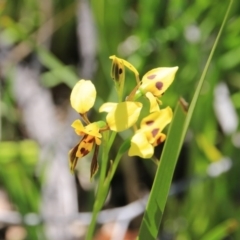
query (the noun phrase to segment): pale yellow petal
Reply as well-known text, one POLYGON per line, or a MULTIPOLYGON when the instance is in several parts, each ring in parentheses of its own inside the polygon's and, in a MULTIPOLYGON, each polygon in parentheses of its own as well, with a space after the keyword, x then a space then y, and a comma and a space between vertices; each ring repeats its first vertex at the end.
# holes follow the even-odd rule
POLYGON ((84 127, 81 121, 78 119, 79 120, 75 120, 72 124, 71 126, 75 129, 75 132, 79 135, 83 135, 85 131, 84 127))
POLYGON ((158 102, 156 98, 151 92, 147 92, 145 95, 148 99, 150 103, 150 110, 149 112, 151 113, 157 111, 159 111, 160 110, 158 102))
POLYGON ((85 80, 81 79, 83 80, 78 81, 72 90, 70 97, 71 106, 75 109, 78 113, 83 114, 89 111, 93 106, 95 102, 96 96, 96 91, 95 87, 90 80, 85 80))
POLYGON ((173 115, 172 109, 169 107, 167 107, 159 111, 155 112, 154 112, 150 114, 146 117, 142 119, 140 126, 141 129, 148 128, 156 128, 156 127, 160 128, 160 131, 162 131, 166 125, 170 123, 172 119, 173 115))
POLYGON ((117 104, 117 103, 116 103, 109 102, 105 103, 102 105, 101 106, 99 109, 99 112, 109 112, 116 108, 117 104))
POLYGON ((165 140, 166 136, 162 132, 166 125, 170 123, 172 119, 172 111, 170 107, 165 108, 165 109, 155 112, 152 113, 146 117, 141 121, 140 128, 145 134, 149 142, 155 146, 159 144, 165 140))
POLYGON ((85 128, 85 133, 91 136, 97 137, 100 138, 103 136, 99 133, 99 128, 97 124, 95 123, 90 123, 92 124, 88 124, 85 128))
POLYGON ((161 96, 167 89, 172 83, 174 79, 176 73, 178 69, 178 67, 172 67, 170 68, 166 67, 162 67, 160 68, 156 68, 151 70, 144 75, 142 79, 142 84, 139 89, 144 93, 148 92, 152 92, 153 95, 157 97, 161 96))
POLYGON ((99 138, 95 137, 95 141, 97 145, 100 145, 101 144, 101 140, 99 138))
POLYGON ((138 119, 140 112, 142 108, 142 104, 138 102, 132 102, 128 101, 130 102, 122 102, 117 104, 115 108, 112 109, 107 115, 106 119, 109 126, 111 130, 119 132, 123 131, 129 128, 135 124, 138 119))
POLYGON ((128 154, 130 156, 138 156, 142 158, 150 158, 153 156, 154 152, 154 148, 148 141, 144 133, 140 132, 138 132, 132 137, 131 141, 131 145, 128 154))

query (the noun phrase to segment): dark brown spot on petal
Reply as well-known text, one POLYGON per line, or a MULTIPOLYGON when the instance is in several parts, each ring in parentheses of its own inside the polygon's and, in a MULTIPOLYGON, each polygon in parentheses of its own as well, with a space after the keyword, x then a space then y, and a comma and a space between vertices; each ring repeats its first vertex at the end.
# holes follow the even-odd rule
POLYGON ((122 68, 119 68, 119 72, 117 73, 122 74, 123 71, 122 68))
POLYGON ((152 80, 156 77, 156 74, 155 74, 148 76, 147 79, 152 80))
POLYGON ((161 90, 163 86, 163 83, 161 82, 156 82, 156 84, 155 85, 158 90, 161 90))
POLYGON ((162 138, 160 138, 162 137, 158 138, 156 142, 158 146, 161 142, 162 144, 162 138))
POLYGON ((86 149, 85 148, 81 148, 80 150, 81 154, 85 154, 84 153, 86 149))
POLYGON ((149 126, 150 126, 155 122, 152 120, 148 121, 145 123, 149 126))
POLYGON ((81 148, 80 151, 83 156, 87 155, 89 152, 87 149, 83 148, 81 148))
POLYGON ((155 137, 159 131, 159 129, 157 128, 153 129, 151 132, 153 137, 155 137))
POLYGON ((93 143, 94 142, 94 138, 92 138, 88 140, 87 143, 93 143))

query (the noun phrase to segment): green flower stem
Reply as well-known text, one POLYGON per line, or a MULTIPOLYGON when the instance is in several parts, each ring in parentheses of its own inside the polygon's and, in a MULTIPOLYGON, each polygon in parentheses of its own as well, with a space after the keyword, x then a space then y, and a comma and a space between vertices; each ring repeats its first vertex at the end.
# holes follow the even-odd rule
POLYGON ((106 185, 104 186, 108 186, 110 183, 114 175, 120 160, 122 156, 130 147, 130 139, 126 139, 128 140, 125 140, 119 149, 119 150, 115 159, 112 163, 108 174, 106 180, 104 184, 106 185))
POLYGON ((103 146, 102 159, 102 163, 100 169, 100 175, 98 189, 96 196, 96 199, 94 204, 92 217, 91 222, 89 226, 88 231, 86 236, 86 240, 92 240, 97 220, 98 214, 105 202, 107 195, 109 191, 110 184, 122 156, 127 150, 130 146, 130 140, 126 140, 122 145, 119 150, 117 155, 114 161, 111 162, 111 165, 108 173, 106 177, 108 162, 108 157, 109 151, 116 134, 110 137, 113 138, 111 142, 107 140, 109 139, 107 133, 103 135, 103 146))
MULTIPOLYGON (((109 131, 103 133, 102 154, 102 159, 100 168, 100 172, 99 183, 95 201, 94 203, 92 217, 87 233, 86 238, 86 240, 92 240, 99 212, 102 208, 106 199, 107 195, 109 191, 110 184, 118 165, 121 158, 123 154, 130 146, 130 141, 128 140, 123 143, 119 150, 117 155, 115 159, 111 164, 110 169, 108 174, 107 176, 108 158, 109 152, 114 141, 116 137, 117 132, 112 132, 109 138, 109 131)), ((123 82, 119 91, 117 91, 118 93, 119 102, 123 101, 122 100, 124 82, 123 82)))
POLYGON ((97 192, 96 197, 96 199, 94 203, 92 217, 87 233, 86 238, 86 240, 92 240, 97 220, 97 218, 98 214, 102 207, 105 201, 107 194, 104 188, 104 182, 107 170, 108 160, 108 154, 110 149, 108 147, 108 142, 109 132, 105 132, 103 133, 102 152, 102 157, 101 161, 100 172, 99 183, 97 192))
POLYGON ((145 94, 139 89, 138 89, 135 94, 134 97, 133 101, 134 100, 135 101, 139 98, 145 94))
POLYGON ((108 146, 108 151, 109 151, 115 139, 117 132, 111 132, 111 135, 109 139, 108 146))

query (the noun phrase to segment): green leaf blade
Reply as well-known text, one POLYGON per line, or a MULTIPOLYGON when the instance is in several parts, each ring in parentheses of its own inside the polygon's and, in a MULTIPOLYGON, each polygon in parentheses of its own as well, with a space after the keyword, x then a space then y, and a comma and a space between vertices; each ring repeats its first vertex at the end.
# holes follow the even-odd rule
POLYGON ((220 29, 217 36, 204 68, 196 89, 194 93, 193 98, 186 115, 184 112, 185 106, 184 101, 180 101, 177 106, 175 110, 174 116, 169 130, 168 135, 162 154, 160 162, 154 181, 148 202, 139 231, 138 240, 144 240, 146 239, 151 240, 155 240, 157 237, 163 214, 169 192, 172 180, 173 175, 179 154, 190 122, 206 75, 215 50, 224 27, 232 5, 233 1, 230 0, 229 4, 220 29))

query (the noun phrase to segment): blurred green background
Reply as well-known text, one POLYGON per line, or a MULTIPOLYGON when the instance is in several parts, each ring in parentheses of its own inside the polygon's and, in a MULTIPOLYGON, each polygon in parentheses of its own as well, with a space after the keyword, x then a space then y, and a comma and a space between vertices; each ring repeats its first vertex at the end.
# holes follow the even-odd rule
MULTIPOLYGON (((0 239, 82 239, 86 227, 81 220, 75 218, 77 211, 83 212, 90 211, 94 200, 94 190, 96 183, 89 180, 89 158, 80 162, 76 176, 71 175, 68 169, 67 152, 78 141, 69 124, 78 117, 69 106, 69 97, 71 89, 79 78, 92 79, 98 92, 97 104, 91 114, 92 121, 104 118, 96 111, 103 102, 117 100, 114 85, 110 77, 111 62, 109 56, 116 55, 132 63, 138 70, 141 76, 152 68, 179 66, 175 80, 162 99, 164 106, 169 105, 174 109, 180 95, 189 103, 224 16, 229 1, 213 1, 201 0, 189 1, 141 0, 137 1, 111 0, 74 1, 58 0, 0 0, 0 76, 1 90, 0 115, 0 239)), ((240 2, 235 1, 231 13, 210 67, 176 169, 173 185, 160 231, 160 240, 225 239, 240 239, 238 224, 240 216, 239 158, 240 138, 239 124, 240 98, 240 2), (215 230, 223 234, 210 235, 215 230)), ((106 208, 124 206, 140 198, 150 190, 155 171, 155 167, 152 162, 139 159, 130 159, 126 156, 122 161, 113 182, 106 208)), ((134 75, 127 71, 125 88, 127 95, 135 84, 134 75)), ((129 226, 129 231, 138 230, 140 218, 134 218, 129 226)), ((111 154, 116 154, 121 139, 129 136, 129 132, 121 134, 111 154)), ((156 155, 160 156, 161 146, 156 149, 156 155)), ((109 239, 100 237, 101 227, 97 239, 109 239)))

